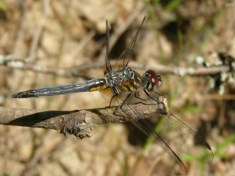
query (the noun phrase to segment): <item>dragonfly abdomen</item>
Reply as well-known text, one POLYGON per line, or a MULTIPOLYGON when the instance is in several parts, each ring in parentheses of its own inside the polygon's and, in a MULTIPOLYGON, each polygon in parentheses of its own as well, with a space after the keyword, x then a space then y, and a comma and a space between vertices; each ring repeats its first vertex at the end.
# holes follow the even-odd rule
POLYGON ((89 91, 98 91, 106 89, 109 85, 108 86, 108 82, 106 78, 101 78, 93 81, 96 81, 89 86, 89 91))
POLYGON ((44 88, 38 88, 24 91, 16 93, 17 94, 12 95, 13 98, 29 98, 33 97, 50 96, 65 94, 81 92, 85 92, 94 91, 102 89, 105 89, 107 86, 106 82, 107 83, 105 78, 96 78, 98 79, 94 79, 79 83, 65 85, 59 86, 50 87, 44 88))

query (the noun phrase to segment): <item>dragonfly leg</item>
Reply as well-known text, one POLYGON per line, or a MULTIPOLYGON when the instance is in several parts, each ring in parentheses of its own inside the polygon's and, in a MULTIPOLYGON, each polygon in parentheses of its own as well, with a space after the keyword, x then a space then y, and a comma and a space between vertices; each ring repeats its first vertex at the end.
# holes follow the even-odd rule
POLYGON ((109 107, 113 106, 112 105, 112 103, 115 97, 119 96, 121 93, 119 88, 112 86, 110 87, 113 94, 113 96, 112 96, 108 106, 109 107))
MULTIPOLYGON (((118 110, 122 110, 124 105, 125 105, 127 101, 131 94, 130 92, 125 98, 122 103, 118 106, 117 106, 113 112, 113 115, 115 115, 123 117, 124 116, 120 114, 119 115, 118 110)), ((125 111, 121 111, 123 112, 127 115, 128 115, 125 111)))
MULTIPOLYGON (((151 102, 147 103, 149 100, 141 97, 139 93, 140 92, 135 92, 134 95, 135 98, 140 100, 132 104, 137 104, 150 105, 154 105, 157 103, 151 103, 153 102, 149 103, 151 102)), ((148 97, 148 98, 150 97, 146 94, 148 97)))
POLYGON ((136 104, 151 105, 158 105, 159 103, 159 101, 157 101, 150 96, 147 91, 143 91, 142 93, 145 93, 145 97, 141 97, 140 93, 138 92, 140 91, 136 91, 136 93, 135 91, 133 95, 135 99, 135 100, 139 100, 134 102, 130 102, 127 104, 136 104), (151 100, 153 101, 150 101, 151 100))
POLYGON ((108 107, 107 105, 108 108, 112 106, 112 103, 114 99, 117 95, 113 95, 110 100, 108 107))

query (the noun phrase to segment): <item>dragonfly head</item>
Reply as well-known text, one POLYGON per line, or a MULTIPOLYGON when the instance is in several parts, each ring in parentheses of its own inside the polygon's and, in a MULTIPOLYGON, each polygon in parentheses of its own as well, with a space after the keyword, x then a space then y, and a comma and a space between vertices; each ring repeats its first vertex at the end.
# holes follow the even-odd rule
POLYGON ((157 74, 157 73, 152 70, 147 70, 149 71, 146 71, 143 78, 143 82, 145 87, 148 91, 152 91, 156 90, 160 87, 162 83, 161 76, 157 74))

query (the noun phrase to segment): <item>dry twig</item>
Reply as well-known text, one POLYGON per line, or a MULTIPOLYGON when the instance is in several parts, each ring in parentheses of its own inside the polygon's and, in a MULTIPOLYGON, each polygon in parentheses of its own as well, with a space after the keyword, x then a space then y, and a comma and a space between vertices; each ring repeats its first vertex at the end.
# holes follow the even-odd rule
MULTIPOLYGON (((104 108, 83 110, 63 111, 42 111, 26 109, 8 108, 0 108, 0 124, 5 125, 20 126, 36 128, 54 129, 64 134, 70 134, 74 135, 78 138, 90 137, 93 129, 95 125, 100 125, 108 123, 112 123, 125 122, 131 120, 123 114, 122 116, 117 116, 112 113, 116 107, 111 107, 109 108, 104 108)), ((155 106, 139 104, 131 105, 133 109, 134 108, 138 109, 139 113, 144 118, 148 117, 152 114, 156 114, 156 108, 155 106)))
MULTIPOLYGON (((87 71, 89 70, 98 69, 103 69, 105 63, 101 62, 97 63, 87 63, 79 66, 75 66, 70 68, 57 68, 49 67, 28 63, 23 60, 18 59, 13 56, 9 55, 10 56, 0 56, 0 65, 3 65, 8 67, 11 68, 23 70, 27 70, 31 71, 45 74, 49 74, 64 77, 83 77, 85 76, 87 71)), ((160 75, 161 73, 168 74, 172 74, 182 76, 196 76, 211 75, 224 72, 228 72, 230 71, 230 67, 225 65, 225 66, 200 67, 196 68, 189 67, 189 68, 170 66, 166 66, 158 64, 156 64, 149 68, 149 69, 156 70, 160 75)), ((129 66, 135 69, 137 69, 146 70, 146 66, 142 64, 139 64, 135 62, 131 62, 130 61, 129 66)))

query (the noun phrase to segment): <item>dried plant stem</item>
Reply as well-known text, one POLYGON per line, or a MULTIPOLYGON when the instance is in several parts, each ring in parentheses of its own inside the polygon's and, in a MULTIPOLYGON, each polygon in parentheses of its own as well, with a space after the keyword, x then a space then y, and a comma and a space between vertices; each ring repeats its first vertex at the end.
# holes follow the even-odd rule
MULTIPOLYGON (((103 69, 105 63, 101 62, 97 63, 87 63, 79 66, 75 66, 70 68, 56 68, 37 65, 26 62, 23 60, 18 59, 13 56, 10 55, 5 57, 4 56, 0 56, 0 65, 3 65, 10 68, 23 70, 27 70, 31 71, 45 74, 49 74, 64 77, 83 77, 85 76, 87 71, 89 70, 98 69, 103 69)), ((162 73, 166 74, 170 74, 182 76, 198 76, 211 75, 219 73, 227 72, 231 71, 229 66, 223 66, 203 67, 192 68, 192 67, 187 68, 183 67, 167 66, 157 64, 147 69, 151 69, 152 69, 157 71, 160 75, 162 73)), ((129 66, 135 69, 147 70, 146 66, 142 64, 139 64, 134 62, 130 62, 129 66)))
MULTIPOLYGON (((27 127, 38 128, 53 129, 65 134, 69 133, 74 135, 79 138, 90 137, 93 129, 95 125, 100 125, 110 123, 115 123, 128 121, 131 120, 127 117, 114 115, 113 112, 116 107, 111 107, 107 108, 101 108, 84 110, 62 111, 42 111, 29 109, 11 108, 0 108, 0 124, 3 125, 22 126, 27 127)), ((154 106, 150 106, 141 104, 130 105, 130 106, 136 106, 131 108, 138 108, 140 116, 142 112, 143 119, 147 116, 143 114, 151 114, 156 113, 154 106)))

